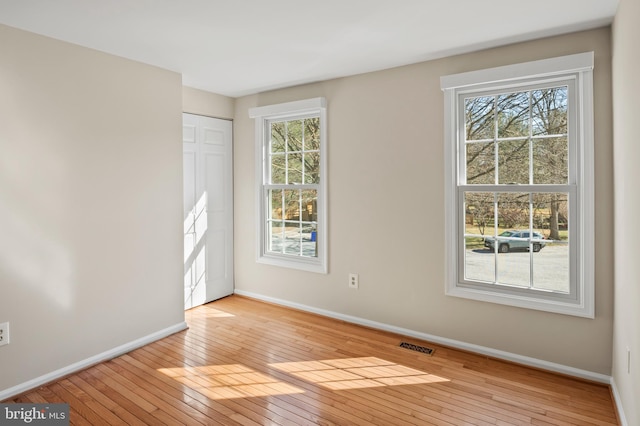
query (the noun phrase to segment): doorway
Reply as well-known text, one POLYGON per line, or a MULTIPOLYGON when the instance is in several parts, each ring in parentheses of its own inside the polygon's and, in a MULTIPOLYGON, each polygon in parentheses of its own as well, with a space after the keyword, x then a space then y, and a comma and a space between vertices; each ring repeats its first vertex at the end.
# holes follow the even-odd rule
POLYGON ((189 309, 232 294, 234 289, 233 266, 233 218, 232 121, 184 113, 183 118, 183 166, 184 204, 183 208, 184 226, 184 308, 189 309))

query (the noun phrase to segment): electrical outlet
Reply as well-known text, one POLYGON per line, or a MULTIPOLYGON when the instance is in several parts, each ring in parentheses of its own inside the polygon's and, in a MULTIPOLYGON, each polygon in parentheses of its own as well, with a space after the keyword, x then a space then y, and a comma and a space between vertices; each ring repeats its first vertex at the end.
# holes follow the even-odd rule
POLYGON ((9 336, 9 324, 10 323, 6 322, 4 323, 0 323, 0 346, 6 345, 10 343, 9 336))
POLYGON ((350 273, 349 276, 349 280, 348 284, 349 288, 356 289, 360 288, 359 287, 359 277, 357 273, 350 273))

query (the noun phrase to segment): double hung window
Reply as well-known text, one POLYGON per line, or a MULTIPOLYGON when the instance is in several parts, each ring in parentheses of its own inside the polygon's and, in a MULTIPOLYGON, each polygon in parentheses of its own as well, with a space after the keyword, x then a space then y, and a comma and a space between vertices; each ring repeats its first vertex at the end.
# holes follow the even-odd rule
POLYGON ((593 170, 592 79, 593 53, 585 53, 571 56, 443 77, 440 82, 445 93, 447 249, 447 294, 457 296, 536 309, 588 317, 594 316, 593 265, 593 170))
POLYGON ((325 100, 320 98, 250 109, 250 116, 256 119, 256 163, 258 180, 257 185, 258 222, 258 251, 257 258, 259 262, 317 272, 326 272, 326 196, 325 192, 326 170, 325 100))

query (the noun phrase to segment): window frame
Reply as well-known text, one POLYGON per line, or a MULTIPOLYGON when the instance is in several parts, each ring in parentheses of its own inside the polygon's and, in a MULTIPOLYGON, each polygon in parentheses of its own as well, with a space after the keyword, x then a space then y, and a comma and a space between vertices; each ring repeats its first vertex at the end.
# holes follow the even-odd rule
POLYGON ((595 281, 594 264, 595 254, 594 187, 593 96, 593 51, 572 55, 445 76, 441 77, 441 88, 444 93, 445 151, 445 295, 588 318, 595 318, 595 281), (470 190, 482 192, 495 192, 497 187, 502 191, 532 193, 529 189, 535 187, 538 192, 556 192, 560 186, 570 190, 572 199, 570 210, 569 268, 571 278, 570 295, 557 295, 537 290, 509 288, 505 286, 484 284, 479 281, 465 280, 464 273, 464 192, 470 190), (505 185, 473 185, 465 184, 466 165, 464 161, 464 123, 460 121, 464 114, 464 98, 484 93, 516 92, 525 88, 553 82, 572 82, 574 102, 568 132, 572 133, 569 144, 569 185, 515 185, 512 189, 505 185))
POLYGON ((325 274, 328 273, 327 214, 327 160, 326 99, 322 97, 251 108, 249 110, 249 117, 255 119, 255 158, 256 180, 256 246, 256 261, 259 263, 325 274), (293 189, 303 189, 313 185, 317 191, 317 204, 316 257, 309 257, 298 255, 270 252, 267 247, 268 241, 267 231, 268 210, 266 191, 274 186, 293 189), (319 183, 310 185, 294 184, 272 184, 268 182, 270 173, 269 154, 269 141, 270 133, 267 128, 271 122, 279 120, 287 121, 318 116, 320 129, 320 172, 319 183))

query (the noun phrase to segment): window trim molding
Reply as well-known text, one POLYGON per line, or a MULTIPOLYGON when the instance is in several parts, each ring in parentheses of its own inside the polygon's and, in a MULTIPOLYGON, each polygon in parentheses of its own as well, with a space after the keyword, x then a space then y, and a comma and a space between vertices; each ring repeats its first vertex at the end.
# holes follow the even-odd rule
POLYGON ((327 118, 326 107, 327 103, 325 97, 318 97, 309 99, 250 108, 249 117, 255 119, 255 135, 256 227, 256 262, 269 265, 283 267, 324 274, 328 273, 328 263, 327 176, 327 118), (320 119, 320 179, 317 203, 318 207, 317 234, 317 257, 311 258, 266 252, 265 247, 266 239, 265 220, 266 208, 263 194, 265 174, 265 163, 267 156, 267 147, 264 139, 266 134, 265 127, 270 120, 293 118, 316 113, 320 119))
POLYGON ((444 131, 445 193, 445 294, 451 296, 582 317, 595 318, 595 254, 594 149, 593 74, 594 52, 586 52, 577 54, 445 76, 441 77, 441 88, 444 93, 444 108, 445 126, 444 131), (576 257, 570 256, 570 264, 577 260, 579 267, 575 268, 577 272, 576 300, 547 299, 530 294, 517 294, 484 289, 463 284, 464 277, 459 277, 460 270, 458 253, 460 237, 459 232, 460 211, 457 192, 459 171, 458 152, 459 148, 458 95, 468 91, 474 92, 489 88, 496 90, 563 76, 575 78, 578 122, 574 129, 577 133, 577 149, 575 161, 578 169, 577 230, 572 247, 577 249, 576 257))

